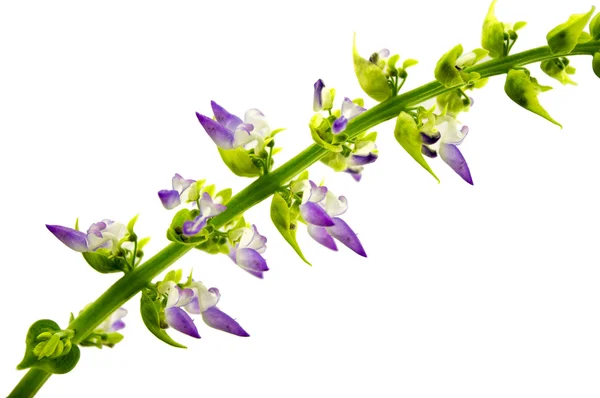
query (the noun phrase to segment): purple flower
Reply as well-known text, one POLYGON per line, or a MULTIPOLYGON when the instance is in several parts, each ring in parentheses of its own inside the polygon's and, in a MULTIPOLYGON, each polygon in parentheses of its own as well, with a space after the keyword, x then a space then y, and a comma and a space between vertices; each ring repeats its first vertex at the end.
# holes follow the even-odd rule
POLYGON ((307 224, 309 235, 320 244, 332 250, 337 251, 337 246, 335 240, 340 242, 361 256, 366 257, 366 253, 358 237, 345 221, 338 217, 344 213, 347 209, 347 199, 343 196, 337 197, 323 186, 317 186, 314 182, 307 180, 303 180, 295 183, 292 187, 293 192, 303 192, 302 204, 300 206, 300 213, 302 217, 307 224))
POLYGON ((341 112, 341 116, 335 120, 332 127, 332 131, 334 134, 338 134, 346 129, 348 122, 355 117, 366 111, 366 109, 357 105, 348 98, 346 97, 342 103, 341 112))
POLYGON ((356 146, 354 150, 347 160, 347 167, 344 171, 350 174, 357 182, 361 180, 363 170, 365 165, 375 162, 378 158, 378 151, 374 141, 361 141, 356 146))
POLYGON ((235 235, 239 235, 239 241, 230 249, 229 256, 233 262, 252 275, 262 279, 264 272, 269 270, 265 260, 261 255, 266 249, 266 243, 267 239, 258 232, 256 226, 253 225, 251 228, 243 228, 234 232, 235 235))
POLYGON ((172 190, 162 190, 157 193, 164 207, 169 210, 175 208, 181 204, 181 196, 186 189, 196 182, 195 180, 185 179, 180 175, 176 173, 172 179, 172 190))
POLYGON ((218 215, 226 209, 226 206, 218 203, 213 202, 211 196, 206 192, 204 192, 201 197, 199 203, 200 214, 192 221, 187 221, 183 223, 183 233, 188 236, 192 236, 198 234, 206 225, 208 219, 218 215))
POLYGON ((210 137, 219 148, 226 149, 233 149, 244 146, 249 143, 256 140, 260 142, 272 132, 263 113, 256 109, 251 109, 246 112, 243 123, 240 118, 230 113, 215 102, 211 100, 211 105, 216 121, 197 112, 196 115, 200 123, 210 137))
POLYGON ((122 224, 105 219, 97 223, 92 224, 86 233, 67 227, 56 225, 46 225, 49 231, 55 235, 60 241, 71 249, 78 252, 92 252, 101 248, 110 250, 114 255, 119 248, 119 242, 127 235, 127 228, 122 224))
POLYGON ((166 323, 171 327, 180 332, 195 338, 201 338, 192 319, 182 307, 184 307, 190 304, 194 298, 195 294, 193 290, 188 288, 182 289, 172 281, 168 281, 159 286, 159 292, 167 295, 167 300, 164 311, 166 323))
POLYGON ((127 315, 128 311, 124 308, 120 308, 109 316, 103 323, 99 325, 97 329, 101 330, 105 333, 109 333, 116 332, 122 329, 126 326, 122 319, 127 315))

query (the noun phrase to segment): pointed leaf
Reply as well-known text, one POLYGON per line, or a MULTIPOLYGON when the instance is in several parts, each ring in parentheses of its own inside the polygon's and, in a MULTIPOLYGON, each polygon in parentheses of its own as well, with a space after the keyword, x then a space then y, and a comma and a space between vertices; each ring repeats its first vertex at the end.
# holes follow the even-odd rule
POLYGON ((591 36, 593 40, 600 40, 600 12, 594 16, 589 25, 589 29, 591 36))
POLYGON ((143 322, 149 331, 162 341, 172 346, 179 348, 188 348, 180 344, 175 341, 167 334, 165 330, 160 327, 160 322, 159 313, 157 307, 160 303, 153 301, 149 296, 146 290, 142 290, 140 306, 140 310, 143 322))
POLYGON ((279 193, 274 193, 270 212, 272 221, 277 229, 283 237, 300 257, 303 261, 309 265, 312 265, 304 256, 297 242, 296 235, 297 225, 296 218, 292 219, 290 215, 290 209, 286 201, 279 193))
POLYGON ((366 59, 362 58, 357 51, 356 42, 356 35, 355 33, 353 43, 353 49, 354 71, 360 85, 364 92, 376 101, 381 102, 387 99, 391 96, 392 92, 382 68, 366 59))
POLYGON ((418 126, 412 116, 405 112, 401 112, 397 119, 394 134, 395 138, 406 151, 412 157, 439 182, 440 181, 425 160, 421 152, 422 143, 418 126))
POLYGON ((496 19, 495 14, 495 5, 497 0, 493 0, 490 6, 483 25, 482 32, 482 37, 481 44, 483 48, 489 51, 490 57, 497 58, 503 55, 504 49, 504 31, 503 24, 496 19))
POLYGON ((550 88, 546 86, 540 86, 535 79, 530 77, 529 73, 524 70, 519 70, 511 69, 508 73, 504 89, 507 95, 516 103, 522 107, 536 114, 561 127, 562 129, 562 126, 550 116, 548 112, 541 106, 537 97, 540 92, 546 91, 550 88))
POLYGON ((463 48, 461 44, 459 44, 443 55, 437 63, 434 74, 436 79, 437 80, 446 87, 454 87, 465 83, 461 72, 456 67, 457 58, 463 53, 463 48))
POLYGON ((234 149, 225 149, 219 148, 219 152, 223 161, 230 170, 235 174, 242 177, 248 177, 252 178, 262 175, 262 170, 253 163, 247 150, 242 147, 239 147, 234 149))
POLYGON ((559 25, 550 31, 546 37, 549 46, 553 54, 565 54, 571 52, 578 42, 578 40, 595 10, 593 5, 591 9, 588 13, 582 14, 572 14, 565 23, 559 25))

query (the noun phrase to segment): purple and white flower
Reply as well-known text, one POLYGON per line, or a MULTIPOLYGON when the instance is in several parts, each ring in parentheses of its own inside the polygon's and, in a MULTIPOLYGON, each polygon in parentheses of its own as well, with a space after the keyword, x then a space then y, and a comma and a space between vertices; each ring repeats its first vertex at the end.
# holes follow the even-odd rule
POLYGON ((324 186, 317 186, 313 181, 305 180, 301 180, 292 185, 292 192, 303 192, 302 203, 300 206, 300 213, 302 217, 307 224, 309 235, 320 244, 332 250, 337 251, 337 246, 335 240, 340 242, 361 256, 366 257, 366 253, 358 237, 345 221, 338 217, 346 211, 348 206, 347 199, 343 196, 337 197, 324 186))
POLYGON ((425 131, 421 132, 422 148, 422 154, 431 158, 436 158, 438 153, 443 161, 448 165, 462 178, 469 184, 473 185, 473 182, 468 165, 462 154, 457 146, 462 143, 469 131, 468 126, 463 125, 459 130, 457 120, 452 116, 448 114, 436 118, 436 125, 441 126, 440 130, 434 129, 429 129, 432 131, 425 131))
POLYGON ((185 179, 180 175, 176 173, 172 179, 172 190, 162 190, 157 193, 160 199, 162 204, 166 209, 170 210, 180 205, 182 195, 190 186, 196 182, 195 180, 185 179))
POLYGON ((327 89, 322 79, 320 79, 314 83, 314 89, 313 108, 314 112, 319 112, 322 110, 329 110, 332 108, 335 95, 335 89, 327 89))
POLYGON ((198 331, 192 319, 183 308, 191 303, 195 296, 194 292, 191 288, 182 289, 172 281, 167 281, 159 285, 159 292, 167 295, 167 300, 164 311, 166 323, 171 327, 189 336, 196 338, 200 338, 198 331))
POLYGON ((110 250, 112 254, 116 254, 119 248, 119 243, 128 233, 126 226, 120 223, 105 219, 90 226, 86 233, 67 227, 56 225, 46 225, 49 231, 64 244, 71 249, 78 252, 92 252, 101 248, 110 250))
POLYGON ((103 323, 99 325, 97 329, 101 330, 105 333, 109 333, 116 332, 122 329, 126 326, 122 319, 127 315, 128 311, 124 308, 120 308, 109 316, 103 323))
POLYGON ((342 103, 341 112, 341 116, 335 120, 332 126, 332 131, 334 134, 338 134, 346 129, 347 125, 349 121, 362 113, 366 111, 366 108, 359 106, 346 97, 342 103))
POLYGON ((211 106, 216 120, 201 114, 197 112, 196 115, 200 123, 210 137, 219 148, 226 149, 233 149, 244 146, 254 141, 257 141, 257 148, 261 149, 265 138, 271 134, 271 130, 263 113, 257 109, 250 109, 246 113, 243 121, 238 117, 230 113, 215 102, 211 100, 211 106))
POLYGON ((200 214, 193 220, 184 222, 182 229, 184 234, 188 236, 193 236, 197 234, 205 227, 208 220, 209 219, 216 216, 225 210, 226 206, 216 202, 211 197, 207 192, 204 192, 199 201, 199 206, 200 214))
POLYGON ((232 232, 232 240, 237 241, 235 245, 231 247, 228 255, 232 260, 235 263, 250 274, 262 279, 264 272, 270 269, 267 267, 266 260, 260 255, 266 251, 266 237, 261 235, 254 224, 251 228, 242 228, 232 232))
POLYGON ((350 174, 357 182, 361 180, 363 170, 365 165, 375 162, 378 158, 378 152, 377 147, 374 141, 361 141, 356 144, 355 149, 348 158, 346 172, 350 174))
POLYGON ((217 306, 221 296, 219 290, 214 287, 207 289, 203 283, 198 281, 193 281, 188 289, 194 290, 194 296, 191 302, 185 308, 189 313, 196 314, 201 314, 204 322, 209 326, 216 329, 242 337, 247 337, 250 335, 235 320, 225 313, 220 310, 217 306))

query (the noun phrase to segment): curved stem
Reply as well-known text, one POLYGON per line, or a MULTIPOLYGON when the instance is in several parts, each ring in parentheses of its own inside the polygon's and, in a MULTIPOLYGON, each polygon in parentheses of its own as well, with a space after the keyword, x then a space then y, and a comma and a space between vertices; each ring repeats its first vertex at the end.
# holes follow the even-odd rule
MULTIPOLYGON (((160 273, 193 248, 172 242, 150 259, 117 281, 99 298, 82 312, 68 327, 76 332, 72 343, 79 343, 105 319, 149 283, 160 273)), ((315 143, 272 172, 257 179, 233 197, 229 202, 226 210, 212 220, 211 224, 216 228, 224 225, 250 208, 269 197, 280 187, 327 154, 328 150, 315 143)), ((379 124, 395 117, 403 110, 449 91, 459 88, 460 86, 448 88, 434 81, 389 99, 379 104, 355 118, 348 126, 345 132, 350 139, 379 124)), ((548 47, 544 46, 501 58, 488 61, 465 69, 466 72, 477 72, 484 78, 507 73, 509 69, 558 57, 550 52, 548 47)), ((11 393, 10 397, 32 397, 51 375, 41 370, 30 369, 11 393)), ((600 41, 591 41, 576 46, 569 55, 592 55, 600 50, 600 41)))

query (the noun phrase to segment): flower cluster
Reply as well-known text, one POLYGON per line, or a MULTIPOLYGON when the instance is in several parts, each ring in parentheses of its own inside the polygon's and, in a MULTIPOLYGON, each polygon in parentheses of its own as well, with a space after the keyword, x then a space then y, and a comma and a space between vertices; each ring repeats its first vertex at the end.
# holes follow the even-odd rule
POLYGON ((207 289, 203 283, 195 280, 187 283, 182 287, 171 280, 162 282, 158 284, 158 291, 167 298, 163 303, 164 307, 164 319, 167 325, 182 333, 195 338, 200 338, 200 335, 194 322, 189 314, 194 314, 201 315, 204 322, 209 326, 216 329, 239 336, 246 337, 250 335, 236 321, 217 307, 220 297, 220 291, 216 288, 207 289))

